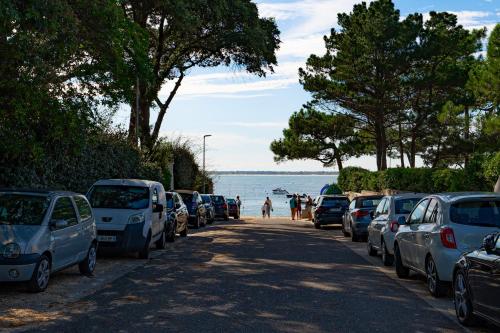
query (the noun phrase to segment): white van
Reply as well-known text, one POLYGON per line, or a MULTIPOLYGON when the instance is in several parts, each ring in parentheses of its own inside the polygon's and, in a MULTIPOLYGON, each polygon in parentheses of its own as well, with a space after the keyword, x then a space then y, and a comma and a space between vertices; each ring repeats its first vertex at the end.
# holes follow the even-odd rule
POLYGON ((95 217, 97 229, 97 237, 100 249, 113 249, 125 252, 138 252, 140 258, 148 258, 151 244, 156 243, 157 248, 163 249, 166 245, 166 239, 169 228, 166 210, 166 199, 164 187, 161 183, 152 181, 131 179, 110 179, 96 181, 87 194, 95 217))

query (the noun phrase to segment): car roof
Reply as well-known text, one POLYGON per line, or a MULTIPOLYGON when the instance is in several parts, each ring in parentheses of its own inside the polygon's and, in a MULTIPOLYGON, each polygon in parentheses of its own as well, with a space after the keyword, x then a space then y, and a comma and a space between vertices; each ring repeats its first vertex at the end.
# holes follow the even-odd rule
POLYGON ((448 193, 442 193, 434 194, 431 196, 437 197, 446 202, 453 202, 460 201, 468 199, 480 199, 487 198, 500 199, 500 193, 486 192, 452 192, 448 193))
POLYGON ((65 195, 71 196, 78 195, 82 195, 83 197, 83 194, 78 193, 70 191, 60 190, 38 189, 27 189, 7 188, 0 188, 0 193, 26 194, 39 195, 44 196, 65 195))
POLYGON ((321 195, 318 197, 323 198, 344 198, 348 199, 348 197, 344 195, 321 195))
POLYGON ((138 179, 101 179, 94 183, 94 185, 98 185, 125 186, 132 186, 151 187, 154 185, 162 184, 161 183, 154 181, 138 179))
POLYGON ((190 190, 184 190, 180 189, 182 190, 175 190, 175 192, 185 194, 193 194, 198 191, 190 190))
POLYGON ((395 199, 395 200, 399 199, 412 198, 422 198, 427 196, 430 194, 422 193, 418 193, 414 192, 416 193, 400 193, 392 195, 388 195, 385 197, 391 197, 395 199))
POLYGON ((357 196, 352 200, 357 199, 369 199, 378 198, 382 198, 385 196, 383 195, 359 195, 361 196, 357 196))

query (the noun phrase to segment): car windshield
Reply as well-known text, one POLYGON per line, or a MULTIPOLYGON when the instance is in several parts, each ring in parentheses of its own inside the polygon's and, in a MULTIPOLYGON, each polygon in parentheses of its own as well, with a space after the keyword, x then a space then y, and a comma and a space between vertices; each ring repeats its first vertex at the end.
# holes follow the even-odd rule
POLYGON ((89 199, 90 203, 93 208, 127 209, 144 209, 149 207, 149 188, 146 187, 114 185, 99 185, 93 187, 89 195, 89 199))
POLYGON ((180 193, 180 197, 181 196, 184 203, 189 204, 193 202, 193 198, 194 198, 193 194, 185 193, 180 193))
POLYGON ((209 195, 201 195, 201 196, 203 203, 211 203, 212 201, 209 195))
POLYGON ((381 202, 382 198, 364 198, 359 200, 359 208, 375 208, 381 202))
POLYGON ((349 204, 349 200, 346 198, 336 198, 324 197, 321 203, 321 206, 328 207, 347 207, 349 204))
POLYGON ((460 224, 489 227, 500 227, 500 199, 492 199, 490 200, 484 200, 464 201, 453 204, 450 209, 450 218, 452 222, 460 224))
POLYGON ((15 225, 41 225, 42 222, 50 202, 50 198, 45 195, 35 195, 6 193, 0 193, 0 224, 15 225))
POLYGON ((395 201, 395 214, 410 214, 415 205, 422 199, 420 198, 407 198, 403 199, 400 199, 395 201))
POLYGON ((222 196, 212 196, 213 202, 219 204, 224 203, 224 197, 222 196))
POLYGON ((236 201, 233 199, 227 199, 227 203, 230 204, 236 204, 236 201))
POLYGON ((174 204, 173 197, 171 193, 166 193, 167 208, 174 208, 174 204))

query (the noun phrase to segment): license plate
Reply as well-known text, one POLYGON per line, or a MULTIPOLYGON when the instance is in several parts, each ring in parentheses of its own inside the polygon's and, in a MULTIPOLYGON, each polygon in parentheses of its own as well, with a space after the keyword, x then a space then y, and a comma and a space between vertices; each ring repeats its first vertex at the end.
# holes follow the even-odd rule
POLYGON ((116 236, 108 236, 98 235, 97 239, 98 239, 99 242, 116 242, 116 236))
POLYGON ((341 210, 341 208, 330 208, 330 212, 340 212, 341 210))

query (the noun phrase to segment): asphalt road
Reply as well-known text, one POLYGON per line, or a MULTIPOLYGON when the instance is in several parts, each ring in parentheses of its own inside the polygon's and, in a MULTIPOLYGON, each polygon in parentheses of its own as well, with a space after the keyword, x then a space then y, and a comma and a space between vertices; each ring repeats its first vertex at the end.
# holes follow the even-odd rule
POLYGON ((51 324, 33 328, 32 332, 157 332, 380 332, 431 332, 462 331, 461 327, 449 316, 443 315, 427 302, 394 280, 334 237, 335 231, 315 230, 309 223, 280 220, 253 220, 244 222, 219 222, 214 226, 201 230, 178 242, 171 250, 109 284, 103 289, 69 306, 64 316, 51 324))

